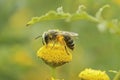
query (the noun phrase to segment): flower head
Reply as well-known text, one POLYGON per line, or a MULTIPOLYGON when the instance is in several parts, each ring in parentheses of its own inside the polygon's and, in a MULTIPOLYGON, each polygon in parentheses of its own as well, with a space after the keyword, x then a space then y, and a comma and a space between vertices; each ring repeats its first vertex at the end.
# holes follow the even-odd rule
POLYGON ((68 49, 66 52, 65 46, 59 43, 54 43, 56 44, 50 43, 46 45, 42 45, 44 46, 42 47, 38 50, 37 55, 39 57, 47 64, 53 67, 61 66, 62 65, 71 61, 72 59, 72 55, 69 51, 68 49))
POLYGON ((109 76, 105 73, 105 71, 96 70, 90 69, 86 69, 80 73, 79 76, 81 80, 110 80, 109 76))

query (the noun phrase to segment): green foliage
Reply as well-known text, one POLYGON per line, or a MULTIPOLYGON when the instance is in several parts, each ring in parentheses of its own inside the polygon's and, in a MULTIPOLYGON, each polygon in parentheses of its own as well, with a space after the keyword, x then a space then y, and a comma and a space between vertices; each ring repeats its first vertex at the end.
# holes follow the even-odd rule
POLYGON ((66 13, 64 12, 62 7, 57 8, 57 11, 50 11, 44 15, 39 17, 33 17, 32 20, 30 20, 27 24, 27 26, 34 24, 38 22, 46 21, 51 20, 56 20, 65 19, 65 21, 70 22, 70 21, 83 20, 83 19, 92 21, 97 22, 98 22, 97 19, 88 14, 86 11, 84 11, 85 6, 81 5, 80 5, 77 11, 75 11, 77 12, 73 14, 69 13, 66 13))
POLYGON ((58 11, 50 11, 44 15, 39 17, 33 17, 32 20, 30 20, 27 24, 27 26, 34 24, 38 22, 46 21, 51 20, 65 19, 69 18, 71 15, 68 13, 64 13, 62 7, 61 7, 56 10, 58 11))
POLYGON ((43 15, 39 17, 33 17, 27 24, 27 26, 29 26, 36 23, 44 21, 53 20, 60 20, 62 19, 66 21, 66 22, 70 22, 80 20, 87 20, 92 22, 97 23, 97 28, 98 26, 99 31, 103 32, 107 30, 108 29, 111 33, 120 34, 120 30, 119 25, 120 25, 117 19, 113 20, 115 19, 108 21, 110 20, 107 20, 102 17, 102 13, 105 9, 106 8, 110 7, 109 5, 105 5, 96 12, 96 16, 95 17, 90 15, 91 14, 88 14, 85 10, 84 11, 85 7, 84 5, 80 5, 78 8, 78 9, 75 13, 71 14, 72 13, 66 13, 64 12, 62 7, 57 8, 57 10, 55 11, 50 11, 44 15, 43 15))

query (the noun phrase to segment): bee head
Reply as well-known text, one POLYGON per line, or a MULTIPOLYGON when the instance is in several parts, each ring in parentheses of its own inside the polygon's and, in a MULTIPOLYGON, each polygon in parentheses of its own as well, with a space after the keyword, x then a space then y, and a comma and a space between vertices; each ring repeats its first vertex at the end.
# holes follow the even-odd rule
POLYGON ((49 30, 47 34, 48 34, 49 38, 52 40, 56 39, 56 38, 58 34, 58 30, 49 30))
POLYGON ((58 31, 56 30, 49 30, 46 32, 44 32, 42 37, 43 39, 42 38, 43 44, 47 44, 52 41, 56 40, 56 35, 57 37, 58 31))

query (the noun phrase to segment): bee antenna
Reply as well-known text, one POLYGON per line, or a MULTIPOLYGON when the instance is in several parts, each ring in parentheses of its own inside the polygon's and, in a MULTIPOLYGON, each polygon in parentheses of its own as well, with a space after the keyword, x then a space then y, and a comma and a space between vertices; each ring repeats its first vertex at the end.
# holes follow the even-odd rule
POLYGON ((36 39, 37 39, 43 36, 40 35, 35 38, 36 39))

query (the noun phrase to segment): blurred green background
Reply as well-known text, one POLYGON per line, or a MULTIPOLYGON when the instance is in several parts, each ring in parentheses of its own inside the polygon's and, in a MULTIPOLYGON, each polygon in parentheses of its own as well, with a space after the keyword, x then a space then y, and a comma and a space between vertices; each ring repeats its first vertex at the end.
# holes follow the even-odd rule
POLYGON ((36 53, 38 49, 42 46, 41 39, 34 40, 36 39, 34 38, 40 35, 45 31, 49 29, 57 29, 70 31, 79 33, 79 38, 75 39, 76 43, 76 47, 74 51, 73 52, 73 58, 72 62, 69 63, 62 66, 57 69, 57 77, 61 79, 70 80, 79 80, 78 76, 79 72, 85 68, 92 68, 97 69, 106 70, 110 77, 113 78, 115 74, 107 71, 112 70, 117 70, 117 72, 120 68, 120 35, 117 35, 109 33, 109 31, 104 31, 106 32, 101 33, 96 26, 96 23, 91 22, 83 20, 82 21, 66 22, 62 20, 53 21, 49 21, 38 23, 29 27, 25 26, 28 21, 33 17, 38 16, 40 16, 46 13, 51 10, 56 10, 58 7, 63 6, 64 11, 67 12, 74 13, 77 9, 80 4, 82 4, 86 6, 86 11, 90 14, 94 16, 95 16, 96 11, 97 12, 99 8, 108 3, 111 7, 110 8, 105 10, 103 13, 104 18, 109 19, 107 20, 116 19, 114 18, 120 19, 120 0, 0 0, 0 80, 48 80, 51 76, 50 67, 45 64, 41 59, 38 59, 36 53))

